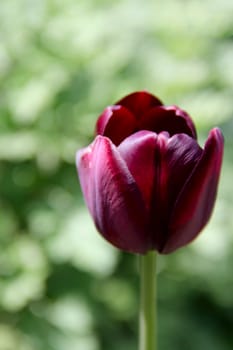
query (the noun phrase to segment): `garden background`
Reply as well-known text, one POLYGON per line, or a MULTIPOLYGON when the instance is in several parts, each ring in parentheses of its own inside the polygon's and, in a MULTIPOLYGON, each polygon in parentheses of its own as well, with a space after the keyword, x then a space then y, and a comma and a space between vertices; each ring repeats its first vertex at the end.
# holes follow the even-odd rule
POLYGON ((165 104, 176 104, 188 111, 196 122, 200 143, 203 145, 210 129, 215 126, 221 127, 225 136, 226 148, 218 199, 212 219, 199 238, 188 247, 168 256, 160 256, 158 269, 159 341, 160 350, 232 350, 233 346, 233 164, 233 0, 173 0, 159 1, 145 0, 1 0, 0 7, 0 248, 0 350, 135 350, 137 346, 138 272, 137 257, 115 250, 96 233, 82 198, 74 164, 75 151, 92 141, 95 120, 105 107, 132 91, 145 89, 159 96, 165 104))

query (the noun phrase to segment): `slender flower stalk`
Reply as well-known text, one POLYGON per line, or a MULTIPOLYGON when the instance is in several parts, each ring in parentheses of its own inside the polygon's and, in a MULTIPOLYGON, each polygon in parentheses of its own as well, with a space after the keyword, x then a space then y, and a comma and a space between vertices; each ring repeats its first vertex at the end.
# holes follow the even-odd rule
POLYGON ((139 255, 140 263, 140 300, 139 323, 139 350, 157 350, 157 321, 156 288, 156 254, 153 250, 145 255, 139 255))

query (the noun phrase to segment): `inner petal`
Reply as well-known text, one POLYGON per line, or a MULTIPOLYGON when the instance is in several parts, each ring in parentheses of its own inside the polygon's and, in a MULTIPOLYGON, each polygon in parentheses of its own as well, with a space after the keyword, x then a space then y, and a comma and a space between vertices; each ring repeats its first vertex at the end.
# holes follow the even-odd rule
POLYGON ((195 127, 191 119, 187 113, 179 108, 174 106, 157 106, 149 110, 142 116, 138 122, 138 129, 150 130, 159 133, 163 131, 167 131, 170 135, 174 135, 180 133, 184 133, 196 139, 196 132, 195 127))
POLYGON ((122 99, 117 102, 116 105, 121 105, 125 107, 129 110, 135 115, 137 120, 138 119, 142 117, 142 116, 145 112, 153 107, 162 105, 162 103, 158 98, 151 94, 146 91, 139 91, 128 95, 122 99))
POLYGON ((123 106, 108 106, 100 116, 97 121, 96 126, 96 134, 108 137, 115 145, 117 145, 128 136, 133 133, 136 127, 136 121, 134 116, 128 109, 123 106))

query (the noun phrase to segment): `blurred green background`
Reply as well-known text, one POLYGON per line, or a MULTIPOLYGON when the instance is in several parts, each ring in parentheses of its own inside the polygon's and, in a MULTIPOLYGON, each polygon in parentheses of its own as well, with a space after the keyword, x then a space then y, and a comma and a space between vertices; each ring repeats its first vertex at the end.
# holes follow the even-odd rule
POLYGON ((219 125, 224 132, 226 144, 225 158, 218 199, 211 222, 200 237, 191 246, 159 259, 159 349, 164 350, 198 350, 233 350, 233 188, 232 184, 233 172, 233 102, 233 0, 175 0, 159 1, 145 0, 0 0, 0 248, 0 350, 135 350, 137 346, 138 273, 136 257, 121 253, 109 245, 96 233, 83 202, 75 170, 74 159, 76 150, 92 141, 95 120, 105 107, 132 91, 146 89, 157 95, 167 104, 176 104, 187 110, 196 122, 199 138, 202 145, 212 127, 219 125))

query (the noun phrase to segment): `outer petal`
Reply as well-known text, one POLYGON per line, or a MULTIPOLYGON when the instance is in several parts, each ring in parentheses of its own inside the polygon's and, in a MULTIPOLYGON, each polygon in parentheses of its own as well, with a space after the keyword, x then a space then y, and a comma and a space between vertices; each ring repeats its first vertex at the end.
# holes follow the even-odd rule
POLYGON ((221 131, 217 127, 210 132, 202 156, 193 172, 186 183, 176 202, 169 225, 169 237, 163 249, 162 253, 169 253, 186 244, 193 240, 209 220, 214 204, 216 196, 223 154, 223 145, 224 143, 221 131))
POLYGON ((125 139, 119 146, 118 149, 122 157, 125 161, 139 188, 145 201, 147 208, 149 209, 155 181, 156 168, 155 165, 155 155, 157 139, 157 134, 149 131, 139 131, 125 139))
POLYGON ((148 239, 146 229, 146 221, 145 206, 140 192, 135 182, 124 161, 121 157, 117 149, 108 138, 97 136, 93 144, 88 148, 78 152, 77 159, 77 165, 79 173, 81 185, 85 199, 99 231, 105 238, 115 246, 123 250, 136 253, 145 253, 148 249, 148 239))
POLYGON ((180 133, 184 133, 196 139, 196 132, 195 127, 191 119, 187 113, 179 108, 175 106, 159 106, 152 108, 142 115, 139 121, 139 129, 150 130, 159 133, 163 131, 167 131, 170 135, 174 135, 180 133))
POLYGON ((96 134, 106 136, 111 139, 114 144, 117 145, 128 136, 133 133, 136 127, 136 120, 134 115, 126 108, 122 106, 108 106, 104 111, 98 119, 96 125, 96 134))
POLYGON ((155 106, 159 106, 163 104, 162 103, 158 98, 151 94, 146 91, 139 91, 133 93, 126 96, 122 99, 117 102, 116 105, 121 105, 125 107, 133 113, 136 117, 138 119, 149 109, 150 109, 155 106))
POLYGON ((152 203, 151 227, 153 227, 154 233, 154 245, 160 252, 163 251, 165 245, 168 239, 170 234, 168 225, 171 214, 178 196, 196 165, 200 159, 202 154, 202 150, 194 139, 185 134, 178 134, 168 138, 164 133, 160 133, 158 137, 158 150, 156 155, 157 181, 154 193, 154 200, 152 203), (152 214, 156 212, 157 216, 152 214))
POLYGON ((178 196, 202 155, 203 151, 196 141, 192 138, 185 134, 177 134, 168 139, 164 138, 163 134, 159 134, 158 143, 160 156, 159 154, 159 172, 160 174, 158 187, 159 197, 167 204, 167 210, 169 217, 174 205, 174 204, 178 196))

